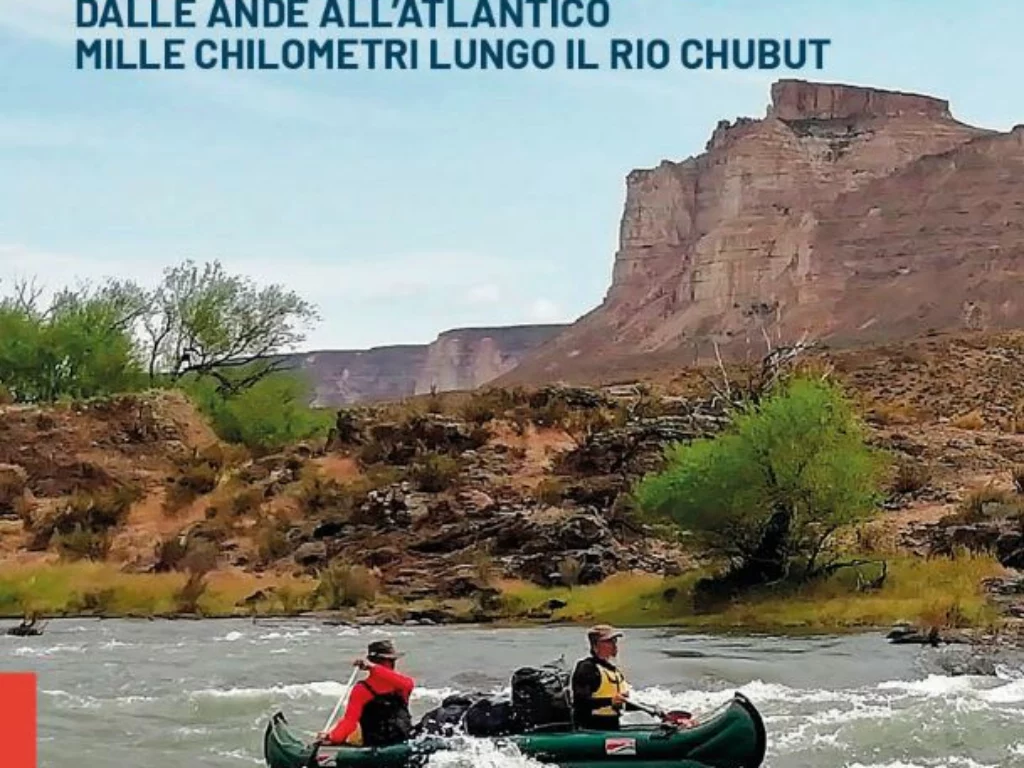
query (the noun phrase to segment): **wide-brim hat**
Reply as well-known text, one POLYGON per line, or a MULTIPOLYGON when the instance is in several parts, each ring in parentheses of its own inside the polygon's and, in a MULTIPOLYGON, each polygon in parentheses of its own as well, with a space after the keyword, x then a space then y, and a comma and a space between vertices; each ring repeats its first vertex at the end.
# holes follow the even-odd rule
POLYGON ((617 639, 623 636, 623 633, 610 625, 598 625, 591 628, 588 632, 588 637, 591 642, 608 641, 617 639))
POLYGON ((399 658, 403 655, 398 652, 393 642, 389 640, 371 642, 368 646, 367 656, 372 658, 389 659, 394 660, 399 658))

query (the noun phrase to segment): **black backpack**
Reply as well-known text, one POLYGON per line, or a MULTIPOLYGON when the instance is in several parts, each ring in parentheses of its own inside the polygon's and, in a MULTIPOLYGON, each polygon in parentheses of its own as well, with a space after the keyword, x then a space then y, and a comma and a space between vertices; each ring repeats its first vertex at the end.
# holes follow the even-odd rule
POLYGON ((517 718, 512 703, 507 701, 497 701, 490 699, 483 699, 472 704, 465 713, 463 720, 463 727, 468 735, 478 737, 499 737, 515 735, 523 731, 522 725, 517 718))
POLYGON ((569 675, 553 665, 547 665, 539 668, 526 667, 516 670, 511 678, 512 704, 517 720, 528 730, 558 726, 571 728, 572 718, 569 690, 569 675))
POLYGON ((454 694, 444 699, 440 706, 424 714, 414 731, 414 736, 427 735, 450 737, 455 735, 463 721, 463 717, 473 704, 485 698, 485 694, 474 694, 470 695, 454 694))
POLYGON ((364 706, 360 719, 360 723, 363 745, 367 747, 382 747, 396 745, 409 740, 413 731, 411 716, 405 699, 398 693, 377 694, 367 682, 363 680, 362 684, 373 694, 373 698, 364 706))

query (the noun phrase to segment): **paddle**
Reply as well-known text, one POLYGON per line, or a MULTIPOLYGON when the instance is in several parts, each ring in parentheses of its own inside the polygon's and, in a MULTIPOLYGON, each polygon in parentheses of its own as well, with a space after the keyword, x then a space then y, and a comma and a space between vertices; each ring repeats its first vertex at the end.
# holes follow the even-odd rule
POLYGON ((657 718, 666 723, 677 726, 687 727, 693 724, 692 717, 690 713, 683 711, 665 711, 658 708, 647 706, 636 702, 632 700, 628 700, 629 705, 633 708, 657 718))
MULTIPOLYGON (((353 671, 342 694, 320 732, 326 732, 330 728, 345 702, 349 696, 354 685, 357 676, 361 670, 358 666, 353 671)), ((313 742, 311 755, 306 765, 310 768, 314 768, 317 764, 317 755, 319 750, 323 743, 319 738, 313 742)))

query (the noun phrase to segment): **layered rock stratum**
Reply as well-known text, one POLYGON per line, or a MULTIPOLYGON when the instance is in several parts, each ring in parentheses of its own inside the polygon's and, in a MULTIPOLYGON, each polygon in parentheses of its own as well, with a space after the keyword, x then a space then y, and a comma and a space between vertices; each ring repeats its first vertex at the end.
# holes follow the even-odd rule
POLYGON ((1006 134, 974 127, 954 119, 946 100, 862 87, 783 80, 773 85, 766 117, 719 123, 703 154, 628 175, 625 208, 611 286, 601 305, 534 353, 501 382, 604 378, 653 366, 705 363, 720 354, 727 359, 757 358, 764 352, 766 337, 776 344, 806 336, 836 346, 911 338, 935 330, 982 330, 1024 327, 1024 124, 1006 134))

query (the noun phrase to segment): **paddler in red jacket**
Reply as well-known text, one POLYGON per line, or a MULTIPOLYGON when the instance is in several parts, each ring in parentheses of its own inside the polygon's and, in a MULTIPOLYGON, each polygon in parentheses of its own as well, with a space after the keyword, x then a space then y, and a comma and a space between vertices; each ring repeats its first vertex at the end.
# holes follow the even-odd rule
POLYGON ((416 681, 396 671, 396 662, 400 655, 391 641, 377 641, 369 644, 367 658, 355 660, 354 665, 368 672, 368 677, 356 684, 352 691, 342 718, 329 732, 320 734, 320 739, 324 744, 340 745, 352 742, 357 729, 362 733, 358 740, 364 748, 389 746, 407 741, 412 735, 412 723, 408 702, 416 681))

